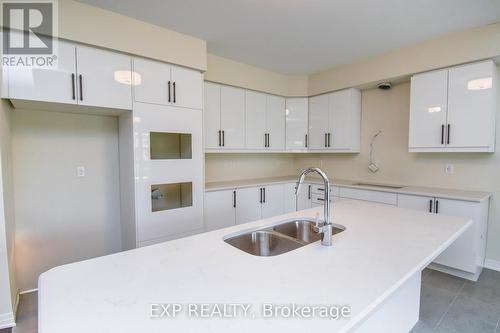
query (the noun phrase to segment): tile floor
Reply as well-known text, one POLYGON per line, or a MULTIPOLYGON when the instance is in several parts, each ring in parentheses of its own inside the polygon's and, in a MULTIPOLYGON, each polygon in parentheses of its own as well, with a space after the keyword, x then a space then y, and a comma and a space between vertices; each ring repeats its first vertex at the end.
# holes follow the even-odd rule
POLYGON ((422 277, 422 287, 420 320, 411 332, 412 333, 500 333, 499 323, 500 319, 500 272, 485 269, 476 283, 431 270, 424 270, 422 277))
MULTIPOLYGON (((435 271, 425 269, 422 275, 422 287, 420 320, 410 333, 500 333, 499 323, 500 319, 500 272, 485 269, 479 280, 475 283, 435 271)), ((21 295, 18 316, 18 325, 13 329, 12 333, 37 333, 37 293, 21 295)), ((8 330, 0 330, 0 333, 10 333, 8 330)))

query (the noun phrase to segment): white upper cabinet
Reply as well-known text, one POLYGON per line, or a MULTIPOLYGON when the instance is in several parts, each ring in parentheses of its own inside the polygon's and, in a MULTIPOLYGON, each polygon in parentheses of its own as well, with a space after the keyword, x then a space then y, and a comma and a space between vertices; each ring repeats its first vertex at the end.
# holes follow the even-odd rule
POLYGON ((448 94, 447 90, 448 74, 448 69, 416 75, 411 78, 410 113, 409 146, 416 149, 423 148, 433 148, 445 145, 445 132, 448 94))
POLYGON ((285 98, 277 96, 271 95, 267 95, 266 121, 267 135, 267 148, 273 150, 284 150, 285 148, 285 98))
POLYGON ((286 98, 286 150, 306 150, 308 145, 308 98, 286 98))
POLYGON ((355 89, 347 89, 330 94, 329 120, 328 149, 349 152, 360 152, 360 146, 361 112, 361 94, 359 90, 355 89))
POLYGON ((134 58, 134 71, 136 75, 134 78, 134 98, 136 102, 139 102, 165 105, 169 104, 169 93, 172 100, 171 93, 169 90, 169 84, 171 87, 171 64, 163 63, 141 58, 134 58))
POLYGON ((205 87, 205 145, 206 149, 217 151, 224 150, 253 151, 309 151, 344 152, 360 152, 361 104, 361 92, 356 89, 349 89, 308 98, 286 98, 269 94, 206 82, 205 87))
POLYGON ((155 104, 170 105, 195 109, 202 109, 203 83, 202 74, 197 71, 169 64, 141 58, 134 58, 134 73, 135 71, 134 83, 135 101, 155 104))
POLYGON ((314 150, 324 150, 332 152, 360 152, 361 106, 361 94, 359 90, 355 89, 348 89, 310 98, 309 103, 309 136, 310 140, 309 149, 314 150))
POLYGON ((7 73, 8 92, 5 97, 15 100, 23 100, 83 105, 119 109, 132 109, 132 81, 131 60, 130 56, 118 53, 87 46, 79 45, 59 39, 58 44, 58 52, 57 65, 52 68, 8 68, 7 73))
POLYGON ((58 43, 58 52, 57 67, 51 68, 35 68, 16 66, 18 67, 6 67, 8 75, 8 93, 6 97, 13 99, 30 100, 49 102, 77 104, 76 87, 76 48, 74 44, 61 40, 58 43))
POLYGON ((497 69, 495 64, 491 61, 477 63, 453 68, 449 70, 448 97, 447 147, 459 149, 462 148, 477 148, 494 151, 495 129, 496 101, 497 95, 497 69))
POLYGON ((132 109, 131 86, 132 81, 131 64, 131 60, 130 56, 96 48, 84 46, 77 46, 77 65, 78 77, 77 81, 78 91, 78 104, 92 106, 122 109, 132 109))
POLYGON ((221 148, 240 149, 245 147, 245 92, 243 89, 226 86, 221 86, 221 148))
POLYGON ((247 90, 245 93, 246 97, 245 105, 246 149, 277 150, 284 150, 285 132, 285 98, 247 90))
POLYGON ((194 109, 202 109, 203 105, 202 99, 203 93, 203 76, 199 71, 177 66, 172 66, 171 79, 172 77, 172 105, 194 109))
POLYGON ((495 64, 490 60, 412 76, 411 89, 409 147, 409 152, 493 152, 495 147, 495 130, 497 87, 497 69, 495 64))
POLYGON ((245 108, 246 148, 253 149, 264 149, 267 145, 266 116, 266 107, 267 101, 266 94, 247 90, 245 93, 245 108))
POLYGON ((205 133, 205 148, 217 150, 230 149, 244 149, 245 145, 245 91, 242 89, 209 82, 205 82, 204 117, 205 125, 204 131, 205 133))
POLYGON ((210 149, 220 149, 221 114, 221 86, 210 82, 204 82, 205 89, 204 102, 205 103, 204 112, 204 126, 205 148, 210 149))
POLYGON ((327 134, 329 130, 329 97, 330 96, 327 94, 316 96, 309 98, 309 150, 323 150, 327 149, 327 134))

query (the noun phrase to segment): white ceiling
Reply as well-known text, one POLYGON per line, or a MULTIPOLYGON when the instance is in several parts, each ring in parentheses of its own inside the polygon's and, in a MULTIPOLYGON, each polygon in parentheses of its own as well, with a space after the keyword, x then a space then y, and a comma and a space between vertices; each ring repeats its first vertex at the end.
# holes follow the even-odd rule
POLYGON ((500 21, 500 0, 140 0, 78 0, 81 2, 97 6, 164 27, 207 40, 210 53, 287 74, 306 74, 374 55, 449 33, 500 21))

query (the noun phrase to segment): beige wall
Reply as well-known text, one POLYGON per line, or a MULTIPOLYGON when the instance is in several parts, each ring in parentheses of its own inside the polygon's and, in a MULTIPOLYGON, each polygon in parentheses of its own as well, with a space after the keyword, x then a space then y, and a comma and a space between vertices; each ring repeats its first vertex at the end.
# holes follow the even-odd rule
POLYGON ((207 69, 206 52, 206 41, 134 19, 109 11, 70 0, 59 0, 59 30, 59 36, 66 39, 120 51, 198 69, 202 71, 207 69))
MULTIPOLYGON (((410 90, 409 82, 394 87, 389 91, 383 91, 376 89, 363 91, 362 98, 362 115, 361 154, 327 154, 295 155, 295 173, 308 166, 320 166, 331 176, 338 178, 412 185, 490 191, 494 193, 491 201, 488 236, 487 258, 500 261, 500 177, 498 176, 500 168, 500 135, 497 135, 497 152, 492 154, 486 153, 408 153, 409 102, 410 90), (369 159, 369 145, 371 138, 378 130, 382 130, 382 134, 376 140, 374 153, 375 159, 379 164, 380 170, 374 174, 369 171, 367 167, 369 159), (455 174, 445 174, 444 170, 447 163, 452 163, 455 167, 455 174)), ((497 121, 497 133, 500 133, 500 121, 497 121)))
POLYGON ((354 86, 361 86, 383 80, 395 78, 429 70, 489 58, 500 56, 500 23, 490 25, 467 30, 462 32, 454 33, 435 39, 385 53, 381 55, 343 65, 340 65, 328 70, 313 74, 309 76, 309 95, 313 95, 354 86))
POLYGON ((212 54, 208 54, 208 67, 205 76, 205 80, 236 86, 249 89, 261 91, 283 96, 307 96, 308 90, 308 79, 306 75, 302 76, 292 76, 281 74, 257 67, 238 62, 212 54))
POLYGON ((206 182, 255 178, 272 177, 276 176, 289 175, 294 173, 294 161, 293 154, 274 154, 270 153, 252 154, 240 154, 224 153, 222 154, 206 154, 205 177, 206 182))
POLYGON ((55 266, 121 251, 119 166, 118 161, 118 121, 116 117, 110 117, 39 111, 15 110, 13 114, 13 154, 16 226, 16 254, 18 283, 21 290, 36 288, 39 274, 55 266), (76 178, 76 166, 84 166, 86 170, 86 178, 76 178))
POLYGON ((13 309, 17 293, 17 289, 15 273, 15 222, 14 213, 12 167, 11 135, 11 107, 7 101, 1 101, 0 104, 0 328, 12 323, 13 317, 13 309))

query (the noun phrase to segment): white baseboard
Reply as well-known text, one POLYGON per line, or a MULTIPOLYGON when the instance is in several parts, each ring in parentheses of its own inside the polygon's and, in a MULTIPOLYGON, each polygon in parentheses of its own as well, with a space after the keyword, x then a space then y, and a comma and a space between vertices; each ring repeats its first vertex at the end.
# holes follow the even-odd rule
POLYGON ((9 313, 0 314, 0 329, 6 328, 10 328, 16 326, 13 312, 9 312, 9 313))
POLYGON ((500 271, 500 261, 489 259, 485 259, 484 267, 488 269, 494 270, 496 271, 500 271))
POLYGON ((471 273, 452 268, 450 267, 435 263, 431 263, 428 267, 430 269, 436 270, 441 272, 444 273, 459 277, 465 279, 476 282, 478 279, 482 271, 483 267, 479 266, 478 265, 475 273, 471 273))

